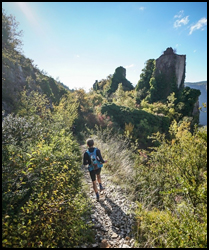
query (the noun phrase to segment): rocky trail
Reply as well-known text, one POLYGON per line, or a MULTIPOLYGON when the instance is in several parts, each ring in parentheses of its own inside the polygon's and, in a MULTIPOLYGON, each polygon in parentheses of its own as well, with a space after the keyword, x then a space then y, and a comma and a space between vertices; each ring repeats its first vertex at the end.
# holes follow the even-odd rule
MULTIPOLYGON (((84 179, 87 185, 87 190, 85 190, 92 203, 92 211, 90 219, 87 223, 93 223, 96 234, 95 235, 95 243, 88 245, 83 245, 79 247, 84 248, 134 248, 134 242, 135 244, 134 236, 132 231, 132 227, 134 223, 134 211, 136 204, 128 200, 120 186, 111 182, 111 176, 107 172, 102 169, 101 173, 102 183, 103 187, 106 189, 100 192, 100 200, 98 203, 96 200, 96 196, 93 189, 91 179, 87 168, 82 167, 82 171, 84 175, 84 179)), ((99 184, 98 189, 99 191, 99 184)), ((105 166, 102 167, 105 168, 105 166)))

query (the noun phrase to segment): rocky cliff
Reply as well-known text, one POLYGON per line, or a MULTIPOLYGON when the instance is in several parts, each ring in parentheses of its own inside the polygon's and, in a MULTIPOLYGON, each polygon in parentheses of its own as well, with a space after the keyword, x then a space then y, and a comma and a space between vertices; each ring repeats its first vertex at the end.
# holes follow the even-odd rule
POLYGON ((98 82, 97 79, 93 85, 93 89, 96 90, 100 90, 105 91, 110 95, 116 91, 118 87, 119 84, 122 83, 123 90, 125 91, 129 91, 134 89, 134 88, 131 82, 126 79, 126 69, 121 66, 116 68, 114 74, 109 76, 107 80, 104 79, 98 82))
MULTIPOLYGON (((2 65, 2 73, 3 77, 2 86, 2 110, 5 110, 6 113, 10 113, 13 112, 18 103, 20 96, 21 91, 26 87, 27 87, 27 77, 36 74, 32 71, 27 71, 27 69, 22 67, 19 63, 20 62, 14 62, 11 60, 6 60, 8 61, 3 60, 2 65)), ((33 86, 34 91, 35 90, 35 86, 33 86)))
MULTIPOLYGON (((167 48, 161 56, 157 59, 156 60, 156 66, 155 75, 156 79, 159 75, 164 75, 165 77, 165 81, 168 83, 174 80, 176 81, 176 85, 178 89, 179 89, 184 86, 185 72, 186 59, 186 55, 179 55, 175 54, 172 48, 167 48)), ((172 89, 171 85, 170 86, 167 90, 169 93, 172 89)))
POLYGON ((170 93, 175 92, 176 96, 180 101, 184 100, 185 104, 187 107, 187 112, 184 111, 186 116, 193 116, 195 122, 199 120, 199 100, 198 98, 201 92, 197 91, 193 91, 185 90, 185 84, 184 84, 186 68, 186 55, 179 55, 175 53, 173 49, 169 46, 164 52, 157 60, 156 58, 156 64, 154 74, 156 80, 159 98, 159 100, 165 100, 170 93), (192 106, 188 108, 188 103, 192 106), (193 100, 191 103, 191 98, 193 100))
POLYGON ((20 95, 23 89, 27 89, 29 93, 33 90, 37 91, 46 95, 51 103, 58 103, 62 95, 66 93, 69 89, 62 84, 56 81, 51 77, 48 76, 44 73, 34 66, 32 60, 31 60, 16 52, 18 56, 16 60, 14 56, 3 56, 2 63, 2 109, 7 114, 14 112, 18 105, 20 100, 20 95))

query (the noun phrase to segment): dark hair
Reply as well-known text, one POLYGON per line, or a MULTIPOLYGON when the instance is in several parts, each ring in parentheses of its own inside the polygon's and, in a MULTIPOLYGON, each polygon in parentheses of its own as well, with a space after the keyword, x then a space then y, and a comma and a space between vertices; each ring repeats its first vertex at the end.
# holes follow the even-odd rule
POLYGON ((89 140, 88 138, 86 142, 89 147, 91 147, 95 144, 94 143, 93 139, 89 138, 89 140))

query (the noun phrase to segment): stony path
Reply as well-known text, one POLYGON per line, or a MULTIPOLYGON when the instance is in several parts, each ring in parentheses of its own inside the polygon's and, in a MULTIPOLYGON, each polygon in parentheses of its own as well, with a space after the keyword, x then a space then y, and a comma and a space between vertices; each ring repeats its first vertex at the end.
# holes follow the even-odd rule
MULTIPOLYGON (((93 207, 91 217, 91 221, 93 222, 95 231, 96 231, 95 238, 95 243, 88 246, 83 245, 81 248, 88 248, 86 247, 95 248, 134 248, 134 242, 135 244, 134 236, 132 232, 132 226, 134 222, 134 209, 136 206, 134 202, 130 202, 123 192, 119 185, 115 185, 112 183, 108 174, 101 171, 102 184, 106 189, 100 192, 100 200, 98 203, 96 200, 96 196, 93 189, 91 179, 87 168, 82 167, 83 172, 85 181, 88 185, 88 189, 86 192, 92 202, 93 207)), ((99 184, 98 189, 99 191, 99 184)))

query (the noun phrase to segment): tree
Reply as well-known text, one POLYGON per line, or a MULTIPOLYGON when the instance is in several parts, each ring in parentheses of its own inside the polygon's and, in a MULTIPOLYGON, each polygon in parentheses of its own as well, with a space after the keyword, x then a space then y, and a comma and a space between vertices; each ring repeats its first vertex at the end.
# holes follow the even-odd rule
POLYGON ((45 94, 43 94, 43 95, 38 92, 34 91, 28 92, 25 90, 21 92, 21 95, 19 105, 17 106, 16 113, 17 113, 22 116, 27 117, 34 116, 46 119, 48 119, 50 115, 50 103, 45 94))
POLYGON ((18 26, 19 24, 16 20, 14 16, 11 15, 7 16, 4 9, 2 9, 2 49, 8 49, 6 50, 16 49, 18 52, 20 49, 21 44, 22 46, 22 41, 20 40, 21 34, 22 36, 22 31, 17 31, 18 26))
POLYGON ((155 66, 155 61, 154 59, 151 59, 147 60, 145 64, 145 67, 146 68, 142 69, 142 73, 140 75, 140 79, 137 84, 135 90, 138 91, 144 88, 145 88, 147 91, 150 87, 149 83, 151 78, 152 77, 155 66))

